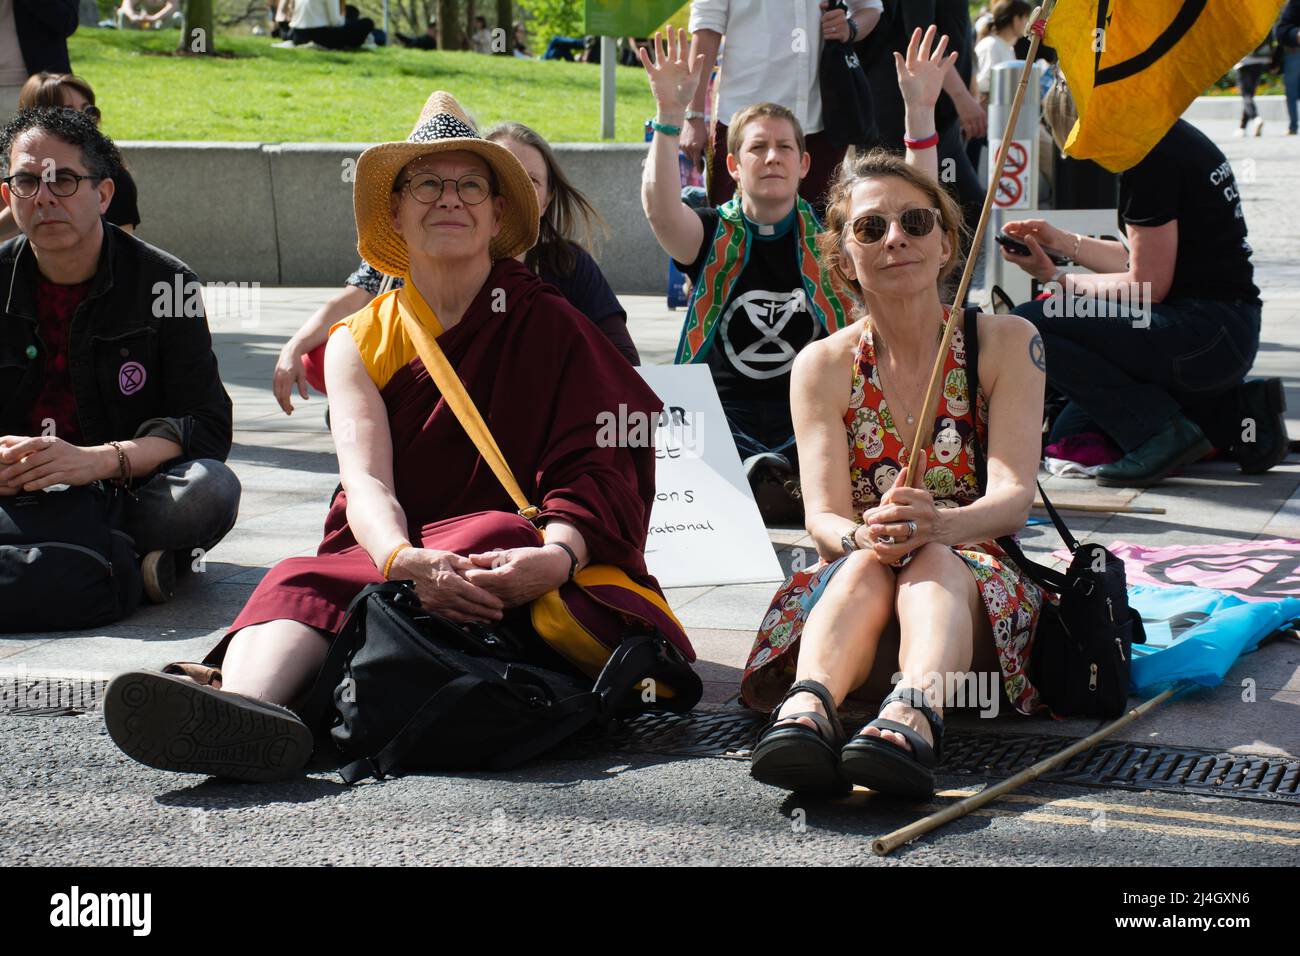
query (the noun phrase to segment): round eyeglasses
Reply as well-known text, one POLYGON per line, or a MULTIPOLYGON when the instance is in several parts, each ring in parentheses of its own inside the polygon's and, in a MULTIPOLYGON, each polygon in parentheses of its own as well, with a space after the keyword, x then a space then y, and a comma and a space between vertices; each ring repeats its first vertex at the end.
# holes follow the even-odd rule
POLYGON ((485 201, 491 194, 490 184, 486 177, 476 174, 468 174, 457 179, 444 179, 432 174, 418 174, 406 180, 399 189, 404 189, 417 201, 423 204, 429 205, 441 200, 447 184, 451 184, 460 200, 467 205, 476 205, 485 201))
POLYGON ((928 235, 934 228, 940 217, 940 210, 932 208, 912 208, 904 211, 900 214, 885 215, 877 213, 871 213, 860 216, 852 222, 851 227, 854 237, 862 244, 873 244, 884 238, 892 221, 898 220, 902 228, 907 235, 918 238, 928 235))
POLYGON ((103 177, 76 174, 62 169, 52 179, 30 173, 16 173, 2 180, 16 197, 26 199, 35 197, 40 189, 41 183, 45 182, 54 196, 62 198, 70 197, 78 191, 81 181, 88 180, 95 184, 102 181, 103 177))

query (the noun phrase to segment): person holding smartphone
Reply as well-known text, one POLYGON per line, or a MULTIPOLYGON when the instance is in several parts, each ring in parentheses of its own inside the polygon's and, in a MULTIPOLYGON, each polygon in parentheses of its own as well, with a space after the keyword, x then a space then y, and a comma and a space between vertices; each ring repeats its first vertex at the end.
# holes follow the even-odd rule
MULTIPOLYGON (((1082 431, 1102 431, 1122 449, 1123 457, 1098 469, 1098 485, 1140 487, 1156 484, 1181 467, 1201 459, 1215 447, 1234 455, 1244 472, 1264 472, 1283 459, 1288 450, 1281 379, 1245 381, 1259 346, 1261 307, 1238 184, 1223 152, 1198 129, 1180 119, 1139 163, 1119 175, 1119 225, 1129 242, 1081 236, 1038 218, 1008 222, 1003 231, 1029 248, 1027 256, 1003 248, 1000 254, 1045 284, 1055 295, 1013 309, 1036 325, 1043 337, 1049 386, 1070 399, 1051 432, 1052 442, 1082 431), (1064 255, 1093 273, 1067 275, 1050 254, 1064 255)), ((1061 148, 1077 117, 1063 87, 1052 89, 1044 113, 1061 148)))

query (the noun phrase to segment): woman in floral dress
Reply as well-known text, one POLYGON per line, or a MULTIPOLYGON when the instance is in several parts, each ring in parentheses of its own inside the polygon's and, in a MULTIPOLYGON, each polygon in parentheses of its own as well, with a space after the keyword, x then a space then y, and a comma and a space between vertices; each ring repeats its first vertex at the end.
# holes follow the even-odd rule
POLYGON ((977 315, 980 395, 968 394, 965 339, 959 323, 947 352, 930 447, 926 448, 923 490, 904 487, 906 465, 947 314, 937 291, 957 260, 960 210, 923 164, 878 151, 846 162, 830 197, 821 254, 845 289, 869 316, 803 350, 793 369, 791 398, 801 462, 807 528, 816 545, 820 563, 796 573, 779 589, 762 624, 742 680, 742 700, 753 709, 778 708, 753 753, 751 772, 758 780, 794 790, 834 790, 851 783, 918 798, 934 793, 933 770, 941 756, 943 696, 955 673, 997 671, 1004 696, 1024 715, 1045 710, 1025 671, 1044 594, 993 541, 1023 528, 1033 499, 1040 449, 1044 382, 1042 344, 1032 325, 1013 315, 977 315), (853 692, 874 701, 885 697, 879 716, 847 743, 835 709, 853 692), (975 468, 975 429, 987 457, 987 486, 980 495, 975 468))

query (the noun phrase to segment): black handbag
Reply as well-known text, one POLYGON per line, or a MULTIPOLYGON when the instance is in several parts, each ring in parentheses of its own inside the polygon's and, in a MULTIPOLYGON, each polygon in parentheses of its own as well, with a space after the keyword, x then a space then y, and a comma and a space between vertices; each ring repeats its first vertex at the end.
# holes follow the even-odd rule
POLYGON ((0 632, 76 630, 112 623, 133 611, 141 600, 143 585, 132 538, 123 531, 123 494, 99 481, 54 492, 41 491, 0 497, 0 632))
MULTIPOLYGON (((1059 598, 1059 604, 1043 603, 1030 654, 1028 677, 1054 715, 1112 718, 1121 715, 1127 707, 1132 643, 1146 643, 1142 619, 1128 604, 1124 562, 1099 544, 1079 545, 1039 483, 1037 487, 1054 526, 1073 556, 1065 574, 1028 559, 1013 536, 1001 536, 995 540, 1029 579, 1059 598)), ((972 409, 977 401, 979 349, 975 308, 966 308, 964 315, 967 381, 972 409)), ((984 450, 977 431, 973 439, 979 492, 985 492, 987 472, 984 450)))
POLYGON ((525 623, 460 625, 422 609, 411 581, 370 585, 356 597, 298 714, 313 731, 318 755, 331 752, 345 763, 338 771, 345 783, 428 770, 509 769, 586 730, 607 727, 614 719, 655 706, 685 712, 702 696, 702 682, 676 648, 659 634, 637 634, 622 641, 594 682, 568 663, 525 623), (660 681, 675 693, 658 701, 649 690, 660 681))
MULTIPOLYGON (((867 147, 874 143, 878 135, 872 96, 867 78, 852 43, 828 39, 824 44, 819 67, 819 82, 821 97, 824 130, 832 145, 867 147)), ((844 0, 830 0, 829 9, 848 9, 844 0)))

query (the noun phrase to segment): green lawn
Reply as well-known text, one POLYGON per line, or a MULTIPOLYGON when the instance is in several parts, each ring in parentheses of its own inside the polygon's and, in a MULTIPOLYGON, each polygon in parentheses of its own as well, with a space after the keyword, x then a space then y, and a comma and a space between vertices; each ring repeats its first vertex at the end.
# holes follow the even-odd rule
MULTIPOLYGON (((218 49, 234 57, 178 57, 169 55, 176 45, 179 31, 148 33, 80 29, 69 42, 74 70, 92 82, 105 115, 105 130, 117 140, 146 140, 371 142, 404 139, 428 94, 439 87, 453 93, 484 127, 504 118, 529 124, 554 143, 599 141, 599 66, 577 63, 528 61, 468 53, 381 48, 350 53, 272 48, 270 37, 218 34, 218 49)), ((643 70, 619 67, 617 73, 616 139, 626 142, 643 142, 643 123, 655 110, 643 70)), ((1280 82, 1266 77, 1259 93, 1280 92, 1280 82)), ((1209 94, 1235 95, 1237 89, 1210 88, 1209 94)))
MULTIPOLYGON (((73 69, 94 85, 107 132, 117 140, 289 141, 366 142, 405 139, 428 94, 439 88, 453 93, 482 126, 509 118, 532 126, 553 142, 599 141, 599 66, 577 63, 528 61, 468 53, 380 48, 349 53, 271 48, 271 38, 218 35, 217 49, 235 57, 172 57, 179 31, 147 33, 81 29, 69 41, 73 69)), ((643 70, 632 68, 617 69, 617 140, 641 143, 643 123, 655 110, 643 70)))

